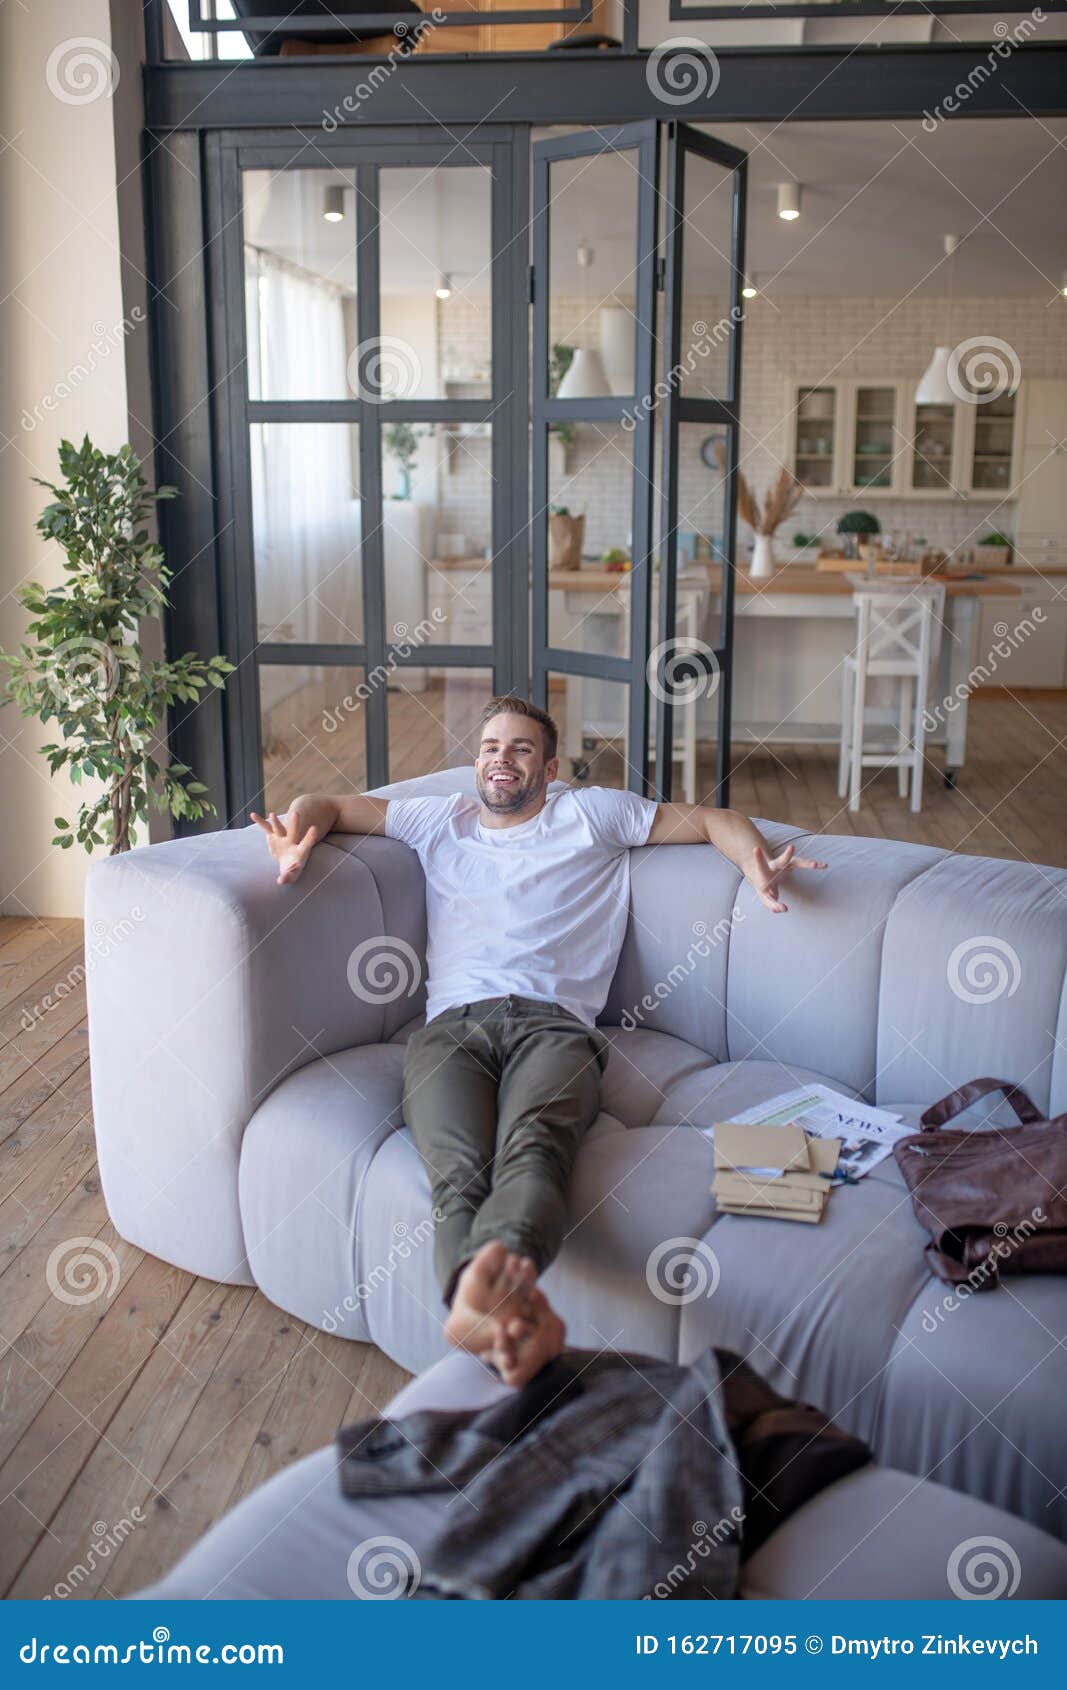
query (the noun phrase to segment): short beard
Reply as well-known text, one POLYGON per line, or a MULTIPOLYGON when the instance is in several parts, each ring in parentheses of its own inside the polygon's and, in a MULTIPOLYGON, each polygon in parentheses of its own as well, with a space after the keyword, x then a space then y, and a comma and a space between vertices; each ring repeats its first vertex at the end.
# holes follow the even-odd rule
POLYGON ((479 772, 476 777, 476 787, 479 797, 484 805, 495 814, 504 814, 513 813, 526 807, 541 794, 546 783, 543 772, 530 778, 528 784, 523 784, 520 776, 520 784, 508 796, 503 796, 494 791, 490 785, 479 772))

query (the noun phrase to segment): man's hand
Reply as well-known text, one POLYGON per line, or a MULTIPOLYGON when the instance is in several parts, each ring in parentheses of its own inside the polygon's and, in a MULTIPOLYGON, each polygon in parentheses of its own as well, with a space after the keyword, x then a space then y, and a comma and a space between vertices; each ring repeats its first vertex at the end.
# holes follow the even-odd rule
POLYGON ((265 819, 253 811, 250 818, 266 833, 269 850, 278 866, 277 884, 282 885, 294 883, 303 871, 312 849, 321 835, 315 825, 304 828, 300 813, 294 806, 288 812, 284 825, 273 811, 265 819))
POLYGON ((827 862, 796 856, 794 845, 789 844, 776 856, 770 856, 762 845, 755 846, 747 860, 741 863, 745 877, 754 888, 767 908, 776 913, 784 913, 788 907, 778 896, 779 882, 788 871, 793 868, 820 870, 827 868, 827 862))

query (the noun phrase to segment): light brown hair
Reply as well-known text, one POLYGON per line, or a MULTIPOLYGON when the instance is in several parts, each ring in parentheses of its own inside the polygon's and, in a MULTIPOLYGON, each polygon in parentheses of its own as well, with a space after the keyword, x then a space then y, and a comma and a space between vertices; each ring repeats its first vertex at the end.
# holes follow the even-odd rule
POLYGON ((538 723, 542 731, 544 754, 546 762, 556 757, 558 745, 558 729, 551 716, 530 701, 515 695, 499 695, 489 700, 482 712, 479 721, 479 740, 487 723, 498 714, 505 713, 527 717, 538 723))

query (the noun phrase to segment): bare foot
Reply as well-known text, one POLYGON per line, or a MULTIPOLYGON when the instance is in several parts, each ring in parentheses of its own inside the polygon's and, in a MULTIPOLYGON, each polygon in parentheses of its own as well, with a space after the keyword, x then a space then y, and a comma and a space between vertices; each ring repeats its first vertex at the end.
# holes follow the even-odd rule
POLYGON ((507 1346, 518 1341, 530 1324, 530 1299, 536 1272, 535 1264, 528 1258, 521 1258, 509 1252, 503 1242, 493 1241, 480 1249, 463 1270, 457 1283, 449 1315, 445 1324, 445 1336, 452 1345, 484 1357, 499 1346, 507 1346))
POLYGON ((524 1385, 563 1350, 565 1335, 565 1326, 540 1289, 535 1286, 529 1290, 528 1312, 523 1331, 516 1333, 506 1330, 486 1360, 491 1360, 505 1384, 516 1387, 524 1385))

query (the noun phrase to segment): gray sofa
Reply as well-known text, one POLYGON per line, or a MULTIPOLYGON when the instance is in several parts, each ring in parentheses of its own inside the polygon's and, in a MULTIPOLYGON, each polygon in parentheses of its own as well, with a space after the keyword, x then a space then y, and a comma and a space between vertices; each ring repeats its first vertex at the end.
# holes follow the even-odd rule
MULTIPOLYGON (((881 840, 825 835, 816 844, 830 871, 793 879, 786 917, 765 912, 731 865, 707 847, 657 847, 631 853, 631 924, 602 1022, 613 1038, 600 1115, 584 1143, 574 1179, 571 1236, 544 1281, 578 1347, 612 1346, 686 1360, 710 1341, 742 1352, 780 1390, 816 1403, 871 1444, 884 1466, 927 1477, 1065 1536, 1067 1471, 1062 1406, 1067 1397, 1067 1279, 1031 1276, 979 1295, 952 1298, 925 1270, 922 1234, 891 1160, 857 1186, 835 1189, 819 1227, 717 1214, 710 1190, 712 1150, 703 1126, 814 1076, 916 1119, 924 1106, 964 1080, 987 1073, 1021 1080, 1043 1111, 1067 1110, 1067 872, 881 840)), ((90 876, 87 917, 94 932, 115 935, 88 976, 93 1098, 104 1194, 119 1233, 150 1252, 209 1279, 258 1285, 276 1305, 326 1330, 373 1342, 415 1373, 444 1355, 427 1181, 399 1111, 404 1038, 421 1016, 425 902, 418 859, 394 840, 332 836, 295 887, 280 889, 258 830, 247 828, 152 847, 96 865, 90 876), (396 968, 377 969, 361 943, 384 934, 396 968)), ((469 772, 457 769, 385 791, 458 790, 469 772)), ((770 841, 814 848, 799 830, 761 822, 770 841)))
MULTIPOLYGON (((870 1465, 828 1487, 788 1518, 742 1566, 740 1595, 749 1599, 1062 1599, 1067 1593, 1067 1548, 1032 1525, 929 1481, 870 1465)), ((335 1448, 331 1445, 291 1465, 252 1492, 211 1528, 166 1576, 135 1594, 136 1600, 348 1600, 397 1594, 399 1570, 417 1574, 425 1549, 455 1501, 451 1492, 353 1500, 341 1494, 335 1448)), ((505 1394, 507 1390, 470 1356, 453 1353, 407 1385, 387 1408, 391 1420, 422 1409, 482 1408, 505 1394)), ((662 1581, 648 1593, 654 1598, 670 1594, 672 1569, 664 1566, 662 1581)), ((700 1553, 703 1521, 694 1528, 694 1558, 700 1553)))

